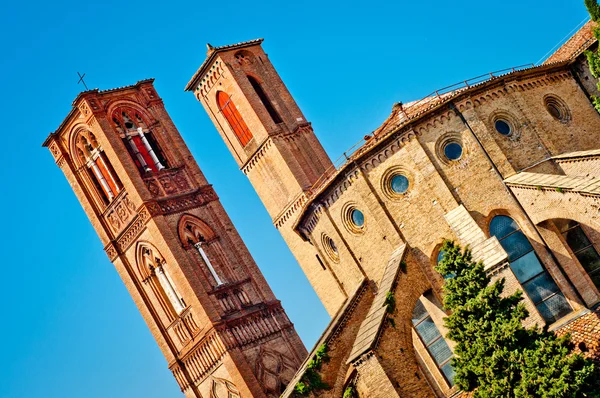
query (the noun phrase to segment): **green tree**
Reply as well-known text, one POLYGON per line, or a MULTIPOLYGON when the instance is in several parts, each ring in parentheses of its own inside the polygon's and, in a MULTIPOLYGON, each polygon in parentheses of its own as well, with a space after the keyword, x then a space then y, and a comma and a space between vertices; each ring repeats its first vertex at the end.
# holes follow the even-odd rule
POLYGON ((573 354, 569 336, 557 337, 554 333, 534 327, 526 329, 522 323, 529 315, 522 301, 522 292, 503 297, 504 279, 492 283, 481 262, 474 262, 469 250, 462 250, 460 246, 448 240, 443 244, 444 257, 435 270, 444 275, 455 275, 446 281, 444 288, 444 306, 452 312, 445 320, 448 331, 447 337, 456 342, 455 357, 452 363, 456 374, 454 380, 457 386, 464 391, 474 391, 474 397, 600 397, 600 388, 592 381, 597 369, 595 364, 578 354, 573 354))
MULTIPOLYGON (((589 63, 591 73, 596 79, 600 78, 600 56, 597 51, 594 52, 589 50, 585 52, 585 54, 589 63)), ((584 0, 585 5, 590 15, 591 19, 595 22, 600 22, 600 6, 597 0, 584 0)), ((600 98, 592 95, 592 100, 596 110, 600 112, 600 98)), ((595 37, 600 41, 600 27, 595 27, 593 32, 595 37)), ((598 83, 598 88, 600 91, 600 83, 598 83)))

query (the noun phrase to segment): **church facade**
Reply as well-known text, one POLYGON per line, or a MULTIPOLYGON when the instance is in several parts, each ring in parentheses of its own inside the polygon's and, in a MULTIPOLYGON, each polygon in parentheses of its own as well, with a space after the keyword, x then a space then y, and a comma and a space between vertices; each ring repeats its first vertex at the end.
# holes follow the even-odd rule
POLYGON ((214 398, 295 396, 294 387, 303 377, 318 347, 326 346, 330 358, 319 371, 329 388, 312 392, 313 396, 341 398, 350 385, 361 398, 460 396, 453 382, 453 342, 446 339, 441 295, 444 279, 433 268, 444 254, 440 249, 445 238, 469 247, 493 278, 505 278, 508 293, 522 289, 529 314, 528 323, 546 326, 560 334, 570 332, 580 352, 599 359, 600 247, 600 116, 590 100, 599 93, 583 52, 598 47, 589 22, 542 65, 514 68, 453 86, 411 103, 394 105, 390 117, 365 139, 364 143, 340 162, 331 160, 262 48, 262 39, 208 49, 207 57, 186 87, 203 106, 241 169, 248 178, 332 319, 312 353, 307 352, 172 122, 150 80, 108 91, 89 90, 78 95, 64 123, 44 142, 69 181, 164 354, 185 396, 214 398), (389 294, 395 298, 396 310, 388 314, 384 303, 389 294))
POLYGON ((600 324, 597 307, 600 300, 600 116, 589 99, 599 94, 583 53, 586 49, 598 47, 589 22, 541 66, 519 67, 467 81, 408 104, 395 104, 391 116, 342 162, 331 161, 257 40, 217 48, 209 46, 207 57, 186 87, 201 103, 263 203, 333 320, 282 396, 294 396, 293 386, 301 379, 318 347, 327 346, 330 360, 324 363, 319 373, 330 388, 311 393, 320 397, 341 397, 348 386, 353 386, 360 397, 444 397, 460 394, 453 385, 452 341, 446 340, 441 295, 444 279, 433 268, 443 256, 440 248, 445 238, 469 247, 493 278, 505 278, 507 293, 522 289, 529 314, 528 323, 546 326, 558 333, 571 332, 579 350, 597 358, 600 324), (384 304, 387 293, 395 297, 396 310, 388 315, 384 304))

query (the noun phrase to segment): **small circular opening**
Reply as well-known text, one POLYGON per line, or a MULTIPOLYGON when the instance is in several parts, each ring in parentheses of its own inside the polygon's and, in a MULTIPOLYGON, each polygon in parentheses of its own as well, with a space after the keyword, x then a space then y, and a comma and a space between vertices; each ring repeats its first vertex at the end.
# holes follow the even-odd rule
POLYGON ((365 218, 364 220, 364 215, 361 211, 357 209, 353 209, 351 212, 351 219, 355 226, 360 228, 364 226, 365 218))
POLYGON ((503 120, 497 120, 495 123, 495 127, 497 131, 498 132, 503 135, 506 136, 510 135, 512 131, 510 124, 507 121, 503 120))
POLYGON ((459 160, 462 155, 463 150, 461 145, 455 142, 452 142, 447 144, 444 148, 444 153, 447 159, 452 160, 459 160))
POLYGON ((322 241, 324 249, 328 256, 334 261, 339 261, 339 252, 337 247, 332 238, 326 235, 323 235, 322 241))
POLYGON ((552 103, 550 103, 547 105, 547 109, 551 116, 556 119, 558 120, 562 120, 563 119, 563 115, 561 109, 556 105, 552 103))
POLYGON ((391 180, 390 182, 392 191, 396 193, 402 194, 406 192, 408 189, 409 185, 409 181, 407 177, 403 175, 399 174, 400 175, 395 175, 391 180))

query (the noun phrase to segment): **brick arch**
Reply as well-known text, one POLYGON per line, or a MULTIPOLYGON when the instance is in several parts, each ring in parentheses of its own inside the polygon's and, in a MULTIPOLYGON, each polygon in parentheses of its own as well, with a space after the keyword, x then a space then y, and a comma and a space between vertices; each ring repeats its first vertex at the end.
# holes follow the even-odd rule
POLYGON ((162 309, 167 318, 162 320, 167 324, 173 321, 177 315, 173 306, 157 278, 154 272, 154 268, 159 264, 155 262, 164 263, 164 258, 156 247, 147 241, 141 241, 137 243, 135 254, 136 268, 139 280, 143 283, 142 288, 151 296, 151 300, 156 299, 159 305, 162 309))
POLYGON ((69 137, 69 152, 71 156, 77 167, 81 167, 85 162, 85 161, 80 154, 80 151, 84 152, 82 145, 81 138, 85 139, 89 143, 93 145, 94 140, 98 146, 97 140, 87 125, 82 123, 76 125, 71 129, 71 133, 69 137))
POLYGON ((180 219, 178 225, 178 234, 181 242, 184 247, 188 246, 190 241, 196 243, 202 241, 210 241, 216 238, 217 236, 213 229, 205 222, 196 216, 189 214, 184 214, 180 219))
POLYGON ((119 125, 123 127, 123 120, 122 113, 124 112, 128 114, 128 115, 134 123, 139 121, 135 119, 138 115, 144 125, 145 126, 137 126, 140 127, 144 127, 147 129, 152 124, 152 120, 145 110, 138 105, 134 103, 126 101, 120 101, 109 106, 109 112, 111 112, 107 114, 111 123, 115 128, 119 129, 119 125))
POLYGON ((560 210, 560 214, 557 215, 556 207, 552 206, 548 206, 541 211, 537 212, 536 211, 532 217, 537 225, 539 225, 547 221, 557 219, 569 219, 577 222, 584 225, 589 225, 591 220, 588 218, 583 218, 581 211, 577 211, 578 208, 574 206, 561 206, 560 210))
POLYGON ((122 99, 115 101, 111 102, 105 107, 107 116, 114 127, 113 117, 118 111, 119 115, 121 110, 128 110, 133 111, 139 114, 142 120, 148 128, 154 121, 152 117, 138 104, 130 100, 122 99))
POLYGON ((519 215, 516 215, 508 210, 504 208, 492 209, 489 214, 485 217, 483 221, 486 228, 482 228, 483 232, 485 233, 487 238, 491 238, 490 229, 490 224, 493 218, 497 216, 506 216, 511 218, 516 221, 518 225, 523 231, 523 225, 525 225, 523 218, 519 215))
POLYGON ((156 247, 150 243, 145 241, 141 241, 137 243, 136 252, 136 263, 138 275, 141 281, 144 281, 152 276, 152 270, 151 268, 154 264, 149 263, 149 261, 155 262, 155 258, 161 259, 159 260, 164 261, 164 257, 160 253, 156 247))

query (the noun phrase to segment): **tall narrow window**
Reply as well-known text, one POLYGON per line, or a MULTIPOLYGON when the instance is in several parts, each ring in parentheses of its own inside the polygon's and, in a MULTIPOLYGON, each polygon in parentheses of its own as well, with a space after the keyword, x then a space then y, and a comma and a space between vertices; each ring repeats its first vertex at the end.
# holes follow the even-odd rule
POLYGON ((166 160, 161 150, 152 133, 147 127, 142 118, 138 113, 132 110, 119 108, 113 114, 113 121, 116 125, 118 130, 127 149, 139 170, 143 173, 148 172, 156 172, 166 168, 167 164, 166 160))
POLYGON ((156 277, 160 286, 162 292, 168 299, 173 310, 178 314, 184 310, 186 306, 185 302, 177 290, 170 276, 164 268, 165 261, 161 258, 156 256, 152 250, 148 248, 143 248, 142 252, 144 267, 150 271, 149 278, 156 277))
POLYGON ((507 253, 511 268, 526 293, 534 304, 541 315, 547 323, 552 323, 569 313, 572 309, 557 285, 542 264, 529 241, 512 218, 505 216, 495 216, 490 223, 490 234, 497 237, 500 243, 507 253))
POLYGON ((217 101, 219 109, 227 121, 242 146, 246 146, 253 136, 229 95, 224 92, 220 91, 217 94, 217 101))
POLYGON ((452 387, 454 384, 454 371, 450 363, 453 356, 454 356, 450 348, 422 302, 418 299, 412 314, 412 320, 413 326, 417 334, 440 370, 452 387))
POLYGON ((268 112, 273 121, 277 124, 282 123, 282 120, 270 101, 259 82, 251 76, 246 76, 251 84, 257 95, 268 112))
POLYGON ((82 163, 86 166, 93 184, 100 194, 102 200, 106 205, 114 199, 122 189, 122 184, 112 166, 106 157, 103 150, 98 144, 93 134, 87 133, 84 137, 83 133, 77 140, 77 146, 78 154, 82 163))
POLYGON ((573 252, 580 263, 586 271, 596 286, 600 288, 600 256, 578 222, 571 220, 560 220, 557 224, 565 240, 573 252))
POLYGON ((214 232, 202 221, 185 215, 180 221, 179 232, 182 243, 187 244, 194 247, 205 265, 217 286, 221 286, 225 283, 222 277, 217 271, 213 265, 206 251, 208 247, 207 239, 214 238, 214 232))

